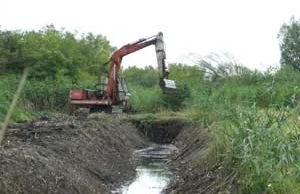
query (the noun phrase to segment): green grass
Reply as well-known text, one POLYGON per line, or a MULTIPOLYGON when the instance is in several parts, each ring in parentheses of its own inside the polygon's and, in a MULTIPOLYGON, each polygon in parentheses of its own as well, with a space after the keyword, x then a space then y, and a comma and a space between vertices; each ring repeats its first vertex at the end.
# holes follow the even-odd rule
POLYGON ((18 85, 18 87, 15 93, 14 93, 12 101, 6 114, 4 121, 1 125, 0 138, 0 146, 3 140, 6 129, 11 117, 18 102, 18 100, 21 94, 23 89, 26 82, 26 81, 28 74, 28 69, 27 67, 24 71, 23 75, 18 85))
MULTIPOLYGON (((18 121, 32 119, 34 116, 39 115, 39 112, 67 112, 68 106, 68 95, 69 89, 73 86, 69 80, 59 80, 61 81, 51 79, 39 80, 27 80, 25 86, 15 109, 10 120, 14 121, 18 121)), ((0 75, 0 91, 1 89, 0 98, 0 121, 3 121, 5 116, 12 101, 14 93, 16 90, 20 80, 21 76, 8 74, 6 75, 0 75)))
POLYGON ((162 107, 163 102, 161 96, 160 91, 158 87, 148 88, 136 87, 132 87, 131 86, 130 91, 132 95, 130 98, 130 104, 132 104, 135 111, 142 112, 148 112, 152 113, 157 112, 161 110, 163 106, 162 107))
MULTIPOLYGON (((12 102, 14 94, 17 89, 17 87, 21 78, 20 76, 5 76, 1 75, 0 78, 0 92, 1 90, 0 97, 0 121, 4 122, 4 118, 8 111, 11 102, 12 102)), ((30 113, 26 110, 22 97, 21 98, 18 102, 11 117, 11 120, 16 121, 22 120, 26 120, 32 118, 30 113)))
POLYGON ((26 86, 24 90, 24 100, 29 104, 30 104, 33 111, 55 111, 66 112, 68 107, 68 94, 69 90, 72 86, 69 80, 65 80, 59 81, 57 80, 47 79, 42 81, 36 80, 28 80, 26 86))
POLYGON ((192 116, 198 119, 199 124, 210 128, 211 137, 212 141, 208 147, 207 159, 213 164, 217 160, 226 170, 226 172, 230 171, 236 174, 238 187, 241 193, 300 193, 300 188, 298 184, 300 175, 300 146, 299 111, 298 107, 285 106, 284 103, 276 106, 271 106, 264 108, 260 107, 253 102, 252 106, 240 105, 233 101, 228 101, 224 100, 224 103, 213 102, 209 104, 210 108, 203 106, 195 111, 196 116, 192 116))
POLYGON ((224 126, 222 135, 226 141, 227 146, 225 160, 227 168, 237 172, 238 176, 238 182, 243 193, 300 193, 300 186, 297 184, 300 180, 300 149, 300 131, 299 126, 295 122, 295 112, 286 110, 274 111, 274 109, 267 109, 262 111, 258 111, 255 106, 250 108, 240 108, 236 110, 236 116, 227 121, 224 126))

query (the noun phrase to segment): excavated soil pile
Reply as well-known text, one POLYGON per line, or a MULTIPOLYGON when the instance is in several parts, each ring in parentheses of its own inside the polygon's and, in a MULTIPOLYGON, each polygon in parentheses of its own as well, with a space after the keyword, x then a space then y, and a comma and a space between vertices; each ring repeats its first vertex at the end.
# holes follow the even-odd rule
POLYGON ((137 132, 136 128, 131 124, 122 122, 116 115, 110 115, 98 114, 84 120, 80 120, 77 118, 65 115, 52 116, 37 120, 21 123, 12 124, 7 131, 5 138, 0 147, 0 194, 9 194, 13 193, 24 194, 53 194, 57 193, 62 194, 90 194, 99 193, 103 194, 108 193, 115 188, 134 177, 135 172, 131 156, 134 149, 144 148, 145 142, 137 132))

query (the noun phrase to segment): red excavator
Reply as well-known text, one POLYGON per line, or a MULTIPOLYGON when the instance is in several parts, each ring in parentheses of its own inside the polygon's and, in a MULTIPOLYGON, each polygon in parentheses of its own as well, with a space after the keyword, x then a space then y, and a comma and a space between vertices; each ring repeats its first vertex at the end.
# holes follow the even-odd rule
POLYGON ((90 112, 98 111, 111 112, 113 111, 113 106, 122 106, 122 109, 118 108, 116 110, 120 111, 124 111, 128 110, 129 106, 128 101, 130 95, 125 81, 123 77, 119 77, 119 72, 122 60, 123 57, 151 45, 154 45, 156 53, 158 66, 159 84, 163 93, 168 93, 176 91, 176 86, 175 81, 167 79, 169 72, 167 68, 165 60, 166 58, 164 41, 163 40, 163 34, 164 33, 160 32, 156 35, 148 38, 144 38, 132 43, 125 45, 119 49, 114 52, 108 62, 109 66, 108 73, 108 77, 101 77, 101 83, 96 85, 97 90, 81 89, 74 89, 70 90, 69 95, 69 102, 72 113, 77 109, 86 109, 90 112))

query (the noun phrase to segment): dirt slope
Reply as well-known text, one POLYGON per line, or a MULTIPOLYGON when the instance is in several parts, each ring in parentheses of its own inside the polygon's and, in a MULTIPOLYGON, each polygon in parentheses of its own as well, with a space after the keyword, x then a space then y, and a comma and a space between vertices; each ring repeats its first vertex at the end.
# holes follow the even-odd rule
POLYGON ((117 116, 113 117, 101 114, 91 116, 86 120, 79 120, 73 117, 65 115, 59 115, 51 117, 46 117, 39 120, 14 124, 9 127, 4 140, 0 148, 0 194, 12 194, 10 193, 27 194, 53 193, 71 194, 82 193, 80 194, 109 193, 114 188, 120 185, 124 180, 128 180, 134 176, 134 167, 131 161, 131 154, 134 149, 144 147, 145 142, 138 134, 136 129, 130 124, 122 122, 117 116))
POLYGON ((168 186, 164 191, 165 194, 218 194, 237 193, 233 175, 225 171, 221 164, 212 158, 208 158, 207 151, 210 139, 208 129, 202 129, 196 126, 191 125, 184 128, 172 142, 179 150, 178 154, 171 159, 170 166, 173 170, 174 174, 173 178, 168 186))

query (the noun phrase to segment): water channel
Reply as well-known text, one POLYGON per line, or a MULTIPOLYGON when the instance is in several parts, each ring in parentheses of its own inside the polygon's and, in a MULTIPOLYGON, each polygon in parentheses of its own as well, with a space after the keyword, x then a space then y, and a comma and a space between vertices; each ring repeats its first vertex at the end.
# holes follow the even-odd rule
POLYGON ((120 194, 159 194, 167 185, 172 175, 166 164, 168 157, 172 154, 177 151, 177 148, 171 145, 153 145, 153 146, 140 150, 136 150, 134 153, 134 157, 137 163, 136 173, 137 172, 136 177, 133 182, 126 186, 124 186, 113 193, 120 194))

